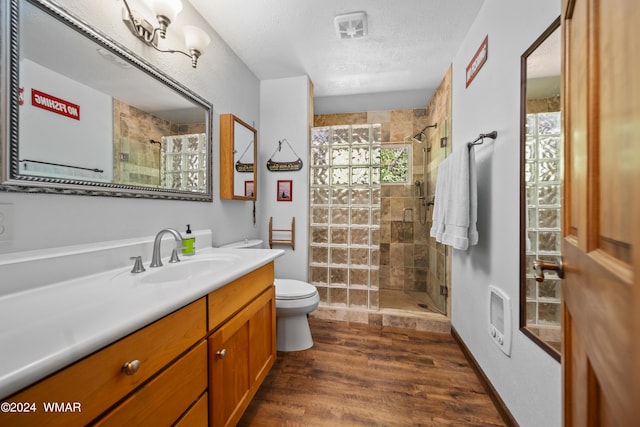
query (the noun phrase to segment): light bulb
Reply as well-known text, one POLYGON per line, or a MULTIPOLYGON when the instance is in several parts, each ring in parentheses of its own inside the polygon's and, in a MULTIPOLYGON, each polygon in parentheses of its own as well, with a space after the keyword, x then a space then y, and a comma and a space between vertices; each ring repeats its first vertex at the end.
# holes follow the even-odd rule
POLYGON ((190 25, 183 26, 185 38, 185 44, 188 50, 196 50, 201 54, 204 50, 210 43, 210 38, 208 34, 204 31, 197 27, 190 25))
POLYGON ((151 0, 151 7, 156 16, 163 16, 167 18, 170 22, 174 22, 178 14, 182 9, 182 2, 179 0, 151 0))

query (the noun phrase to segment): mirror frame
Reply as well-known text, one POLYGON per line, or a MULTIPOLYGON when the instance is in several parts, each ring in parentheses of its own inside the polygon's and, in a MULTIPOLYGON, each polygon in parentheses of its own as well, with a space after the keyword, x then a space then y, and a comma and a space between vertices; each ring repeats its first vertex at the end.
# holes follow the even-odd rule
POLYGON ((258 167, 257 156, 257 148, 258 142, 256 129, 233 114, 222 114, 220 117, 220 198, 231 200, 248 200, 253 201, 257 200, 257 171, 258 167), (253 134, 253 181, 254 189, 253 196, 248 196, 236 194, 235 181, 236 172, 235 165, 236 142, 235 129, 236 124, 240 125, 253 134))
POLYGON ((532 266, 527 266, 526 245, 526 237, 527 223, 526 216, 527 202, 525 176, 526 171, 525 168, 526 161, 525 157, 526 147, 526 126, 527 104, 527 61, 530 55, 553 33, 560 28, 561 20, 559 16, 536 40, 521 56, 521 74, 520 137, 520 273, 520 304, 519 323, 520 331, 532 340, 557 361, 561 362, 561 354, 554 348, 529 329, 527 325, 526 306, 526 271, 532 266))
POLYGON ((212 104, 169 76, 165 74, 125 47, 56 4, 47 0, 9 0, 0 5, 0 13, 3 37, 0 43, 0 59, 2 66, 0 73, 0 111, 2 115, 2 138, 0 142, 0 192, 17 192, 63 194, 197 201, 211 202, 213 198, 212 147, 213 143, 212 134, 213 110, 212 104), (20 55, 19 26, 20 18, 19 11, 21 2, 28 2, 54 18, 62 25, 66 25, 129 63, 134 67, 188 99, 205 110, 205 130, 207 134, 206 192, 195 192, 163 188, 36 176, 23 175, 19 173, 18 151, 19 147, 19 75, 20 55))

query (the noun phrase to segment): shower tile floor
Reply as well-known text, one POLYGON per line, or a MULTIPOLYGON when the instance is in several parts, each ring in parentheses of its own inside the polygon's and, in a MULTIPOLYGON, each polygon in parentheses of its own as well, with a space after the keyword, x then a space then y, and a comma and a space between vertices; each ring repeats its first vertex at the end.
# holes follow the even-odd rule
POLYGON ((437 310, 433 309, 433 303, 429 295, 424 292, 415 292, 400 290, 394 290, 380 289, 379 294, 380 309, 404 310, 409 311, 439 313, 437 310), (425 308, 418 304, 424 304, 429 308, 425 308))
POLYGON ((331 306, 322 304, 313 312, 309 316, 313 318, 351 322, 380 326, 387 326, 424 331, 436 332, 449 334, 451 326, 450 321, 446 316, 424 308, 418 305, 418 301, 401 290, 379 290, 380 310, 370 310, 331 306))

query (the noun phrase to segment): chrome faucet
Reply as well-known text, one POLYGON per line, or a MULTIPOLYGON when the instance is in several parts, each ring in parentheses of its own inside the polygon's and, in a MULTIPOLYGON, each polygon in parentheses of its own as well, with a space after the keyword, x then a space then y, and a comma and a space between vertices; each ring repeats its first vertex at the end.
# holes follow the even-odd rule
MULTIPOLYGON (((156 236, 154 242, 152 258, 151 262, 150 267, 159 267, 163 265, 161 261, 161 250, 160 252, 161 241, 164 234, 169 233, 173 235, 175 240, 182 243, 183 238, 179 232, 174 229, 168 228, 160 231, 156 236)), ((169 261, 171 263, 179 262, 180 260, 178 257, 178 247, 173 249, 171 257, 169 261)))

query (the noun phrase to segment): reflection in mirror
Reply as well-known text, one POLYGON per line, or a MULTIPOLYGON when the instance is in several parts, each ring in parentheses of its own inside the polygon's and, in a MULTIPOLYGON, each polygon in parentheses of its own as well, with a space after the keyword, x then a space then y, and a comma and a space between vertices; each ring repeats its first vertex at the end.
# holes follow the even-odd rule
POLYGON ((127 50, 72 16, 55 4, 44 0, 11 0, 8 5, 15 20, 9 28, 3 29, 5 40, 16 40, 10 46, 10 102, 8 116, 10 138, 3 153, 2 191, 37 191, 211 201, 210 132, 212 108, 208 102, 150 66, 127 50))
POLYGON ((234 161, 235 166, 234 179, 234 196, 255 197, 255 183, 253 180, 254 164, 255 136, 255 130, 247 127, 239 121, 234 121, 234 161))
POLYGON ((536 259, 555 261, 561 254, 561 185, 563 161, 562 152, 560 91, 561 53, 560 22, 559 17, 522 56, 521 158, 521 259, 520 326, 522 331, 555 358, 560 361, 561 321, 561 292, 560 279, 554 274, 546 274, 543 281, 537 282, 532 265, 536 259))
POLYGON ((232 114, 221 114, 220 119, 220 194, 221 199, 256 200, 257 196, 256 192, 257 186, 256 182, 257 174, 256 158, 257 154, 257 131, 251 126, 232 114))

